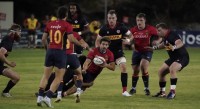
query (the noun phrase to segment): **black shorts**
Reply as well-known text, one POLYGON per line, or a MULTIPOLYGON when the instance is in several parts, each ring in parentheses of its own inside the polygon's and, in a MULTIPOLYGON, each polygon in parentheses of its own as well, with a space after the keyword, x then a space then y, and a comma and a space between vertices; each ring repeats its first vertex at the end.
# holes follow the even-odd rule
POLYGON ((66 68, 66 60, 67 58, 65 50, 55 49, 48 49, 46 53, 45 62, 45 66, 47 67, 54 66, 60 69, 62 68, 66 68))
POLYGON ((6 66, 0 66, 0 75, 4 75, 2 74, 4 69, 9 68, 6 66))
POLYGON ((36 30, 28 30, 28 35, 36 35, 36 30))
POLYGON ((80 54, 84 53, 83 52, 83 47, 76 45, 75 46, 75 53, 80 54))
POLYGON ((132 65, 140 65, 140 63, 141 59, 145 59, 149 61, 150 62, 152 58, 153 52, 149 51, 145 52, 138 52, 134 51, 132 55, 132 65))
POLYGON ((94 81, 98 75, 98 74, 86 72, 88 73, 84 74, 83 75, 83 82, 86 83, 90 83, 94 81))
POLYGON ((182 66, 180 70, 181 70, 189 64, 189 57, 180 57, 176 59, 174 59, 170 58, 165 61, 165 62, 169 67, 173 62, 177 62, 181 64, 182 66))
POLYGON ((115 60, 121 57, 124 57, 124 52, 121 50, 117 51, 116 53, 116 51, 111 53, 115 54, 114 55, 114 60, 115 60))
POLYGON ((65 64, 67 64, 66 68, 69 64, 71 70, 72 68, 74 70, 78 68, 79 66, 80 68, 80 63, 78 58, 76 54, 68 54, 67 57, 67 63, 65 64))

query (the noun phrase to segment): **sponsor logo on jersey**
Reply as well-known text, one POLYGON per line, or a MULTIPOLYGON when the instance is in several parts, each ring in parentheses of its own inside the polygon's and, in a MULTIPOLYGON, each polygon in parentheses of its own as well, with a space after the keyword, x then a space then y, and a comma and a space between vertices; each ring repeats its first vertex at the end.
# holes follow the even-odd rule
POLYGON ((137 33, 135 32, 133 36, 135 37, 133 38, 148 38, 148 33, 142 34, 144 33, 137 33))
POLYGON ((108 36, 110 40, 115 40, 123 38, 122 37, 122 35, 111 35, 109 36, 108 36))
POLYGON ((51 26, 50 28, 58 29, 62 27, 59 25, 56 26, 51 26))
POLYGON ((72 25, 73 28, 80 28, 80 25, 72 25))

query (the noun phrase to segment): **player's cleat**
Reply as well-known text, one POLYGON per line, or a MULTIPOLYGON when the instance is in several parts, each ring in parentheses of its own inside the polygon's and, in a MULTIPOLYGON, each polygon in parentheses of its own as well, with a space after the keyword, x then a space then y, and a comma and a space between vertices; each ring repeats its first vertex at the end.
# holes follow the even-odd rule
POLYGON ((129 94, 133 95, 134 94, 136 93, 136 89, 134 89, 132 88, 129 92, 129 94))
POLYGON ((79 88, 78 87, 76 93, 74 93, 76 103, 79 103, 80 101, 80 95, 81 95, 83 91, 79 88))
POLYGON ((61 101, 62 101, 62 97, 58 96, 57 97, 55 101, 53 102, 58 103, 61 101))
POLYGON ((6 98, 12 97, 10 93, 2 93, 2 97, 8 97, 6 98))
POLYGON ((175 93, 174 91, 170 91, 168 95, 167 94, 167 99, 174 99, 176 94, 175 93))
POLYGON ((166 97, 166 95, 164 91, 161 91, 156 94, 151 97, 162 97, 160 98, 166 97))
POLYGON ((42 107, 43 97, 42 96, 38 96, 37 99, 37 106, 38 106, 42 107))
POLYGON ((150 93, 149 89, 145 89, 145 91, 144 89, 145 95, 149 96, 150 94, 150 93))
POLYGON ((125 90, 122 94, 122 96, 124 96, 129 97, 133 95, 131 95, 126 91, 125 90))
POLYGON ((51 104, 51 99, 47 97, 46 96, 43 100, 43 103, 48 107, 53 108, 53 106, 51 104))

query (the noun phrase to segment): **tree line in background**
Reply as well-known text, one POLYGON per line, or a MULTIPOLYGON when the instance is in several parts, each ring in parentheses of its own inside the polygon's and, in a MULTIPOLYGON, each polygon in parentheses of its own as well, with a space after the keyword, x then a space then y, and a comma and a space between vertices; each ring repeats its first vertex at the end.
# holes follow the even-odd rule
MULTIPOLYGON (((200 27, 200 6, 200 1, 198 0, 36 0, 14 0, 14 17, 14 22, 21 24, 23 24, 23 20, 28 17, 32 13, 34 13, 39 20, 43 19, 45 15, 49 15, 54 14, 57 7, 62 5, 66 5, 70 2, 75 2, 79 4, 84 15, 85 14, 86 15, 89 21, 96 20, 96 19, 102 21, 103 24, 104 22, 104 16, 105 2, 107 2, 107 9, 115 9, 118 13, 118 21, 122 20, 125 15, 129 18, 129 22, 130 26, 135 25, 135 15, 141 12, 146 13, 148 23, 154 25, 159 22, 164 22, 168 23, 171 27, 175 28, 184 29, 199 29, 200 27)), ((5 0, 8 1, 13 1, 13 0, 5 0)))

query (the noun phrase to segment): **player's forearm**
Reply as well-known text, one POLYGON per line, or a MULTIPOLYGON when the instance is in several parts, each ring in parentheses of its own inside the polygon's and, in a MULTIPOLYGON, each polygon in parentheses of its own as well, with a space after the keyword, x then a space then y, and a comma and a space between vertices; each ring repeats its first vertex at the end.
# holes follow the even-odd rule
POLYGON ((174 49, 179 49, 180 48, 184 45, 182 41, 181 40, 177 40, 175 43, 174 47, 176 48, 174 49))
POLYGON ((104 66, 110 70, 114 71, 115 69, 115 65, 112 63, 108 64, 107 64, 104 66))
POLYGON ((7 64, 8 65, 10 65, 10 63, 8 59, 6 58, 4 54, 0 53, 0 60, 7 64))

